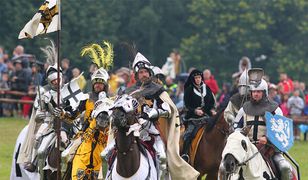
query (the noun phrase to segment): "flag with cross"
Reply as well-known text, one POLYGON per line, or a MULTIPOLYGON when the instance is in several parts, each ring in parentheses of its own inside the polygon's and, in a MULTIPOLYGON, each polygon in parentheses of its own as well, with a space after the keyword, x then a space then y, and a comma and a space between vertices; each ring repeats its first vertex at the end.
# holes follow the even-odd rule
POLYGON ((79 85, 78 81, 79 77, 83 74, 81 74, 76 78, 75 78, 66 84, 64 86, 61 90, 61 96, 63 100, 64 104, 65 102, 66 104, 67 100, 74 111, 79 105, 80 101, 85 100, 89 98, 89 95, 82 92, 82 91, 79 85))
POLYGON ((43 4, 42 4, 37 12, 33 17, 24 27, 20 32, 18 38, 18 39, 29 38, 33 38, 38 35, 43 34, 49 33, 60 30, 61 26, 60 27, 60 22, 59 13, 60 15, 59 6, 59 0, 45 0, 43 4))

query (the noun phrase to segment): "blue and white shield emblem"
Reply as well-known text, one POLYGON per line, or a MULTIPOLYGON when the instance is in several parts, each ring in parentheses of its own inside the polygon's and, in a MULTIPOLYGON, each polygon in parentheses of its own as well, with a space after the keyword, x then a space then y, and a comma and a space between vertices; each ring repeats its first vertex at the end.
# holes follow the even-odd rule
POLYGON ((267 132, 267 137, 270 142, 277 147, 280 151, 285 152, 286 152, 292 147, 294 143, 293 132, 293 120, 279 115, 272 115, 272 113, 266 111, 265 115, 267 132))

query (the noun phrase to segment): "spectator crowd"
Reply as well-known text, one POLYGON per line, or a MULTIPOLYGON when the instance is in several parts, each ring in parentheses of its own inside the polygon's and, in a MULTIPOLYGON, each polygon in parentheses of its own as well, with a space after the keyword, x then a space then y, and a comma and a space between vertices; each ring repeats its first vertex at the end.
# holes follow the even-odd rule
MULTIPOLYGON (((43 86, 47 84, 45 72, 48 65, 47 63, 36 62, 34 55, 26 54, 23 46, 17 45, 11 55, 2 47, 0 47, 0 117, 18 116, 28 118, 31 112, 31 104, 17 102, 23 100, 33 100, 38 86, 43 86), (7 99, 14 99, 16 102, 8 102, 7 99)), ((268 83, 268 97, 273 101, 277 102, 282 110, 284 115, 292 118, 304 115, 308 115, 308 93, 304 82, 293 80, 285 73, 280 73, 280 78, 278 83, 271 82, 269 77, 264 77, 268 83)), ((154 73, 163 84, 172 99, 179 109, 184 107, 183 96, 184 98, 184 84, 189 73, 196 68, 191 67, 186 73, 182 67, 183 61, 178 50, 173 50, 167 58, 165 63, 161 68, 153 67, 154 73)), ((252 67, 251 63, 248 57, 242 57, 239 62, 239 71, 233 74, 229 82, 222 82, 218 83, 215 78, 210 69, 205 69, 203 72, 204 83, 211 89, 216 98, 216 106, 223 108, 227 105, 230 97, 237 92, 237 81, 243 71, 252 67)), ((63 73, 63 82, 66 83, 73 79, 78 77, 78 82, 83 91, 88 92, 91 88, 90 77, 92 72, 94 72, 96 67, 91 64, 87 72, 84 76, 79 69, 71 65, 69 59, 65 58, 61 62, 61 66, 63 73)), ((110 91, 111 95, 115 95, 119 91, 131 86, 135 82, 133 72, 126 67, 122 67, 113 72, 110 72, 110 91)), ((301 131, 305 133, 308 132, 308 127, 305 125, 301 125, 295 128, 295 138, 298 139, 301 131)))

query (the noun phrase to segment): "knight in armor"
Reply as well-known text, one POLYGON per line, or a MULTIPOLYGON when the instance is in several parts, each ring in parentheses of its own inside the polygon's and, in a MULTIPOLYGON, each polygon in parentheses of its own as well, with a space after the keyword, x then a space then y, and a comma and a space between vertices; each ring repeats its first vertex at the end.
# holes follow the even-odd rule
MULTIPOLYGON (((33 112, 30 119, 29 126, 26 143, 22 149, 21 154, 19 162, 25 162, 25 169, 31 172, 37 171, 37 166, 39 166, 39 172, 41 173, 46 169, 56 170, 56 168, 51 167, 46 160, 49 147, 54 143, 56 139, 56 135, 54 129, 54 116, 53 111, 57 104, 57 94, 58 84, 60 89, 63 87, 62 82, 62 71, 60 68, 59 77, 60 82, 58 82, 58 72, 56 60, 57 60, 57 55, 54 44, 51 40, 51 46, 47 46, 46 48, 41 48, 46 55, 49 66, 46 71, 47 78, 48 84, 40 89, 34 103, 33 112)), ((69 130, 69 126, 62 126, 61 131, 61 138, 64 143, 61 145, 65 146, 69 141, 67 133, 69 130)), ((60 97, 60 104, 64 105, 60 97)))
POLYGON ((224 119, 231 125, 233 125, 234 120, 239 110, 243 105, 246 102, 250 100, 249 88, 248 73, 248 69, 244 70, 239 79, 238 87, 238 91, 236 94, 232 95, 228 104, 224 111, 224 119))
MULTIPOLYGON (((282 112, 277 103, 273 102, 268 99, 268 85, 264 79, 262 79, 263 75, 263 69, 252 69, 248 71, 250 86, 250 97, 251 95, 250 101, 247 101, 239 111, 234 121, 236 129, 239 122, 243 119, 244 127, 248 127, 249 131, 248 136, 253 143, 258 147, 260 147, 269 143, 266 136, 265 113, 267 111, 273 113, 271 114, 283 115, 282 112)), ((280 179, 284 180, 288 180, 292 177, 291 174, 291 166, 288 161, 287 161, 279 150, 275 147, 275 152, 272 158, 277 168, 280 173, 280 179)))
MULTIPOLYGON (((108 82, 109 76, 107 70, 112 64, 112 57, 113 51, 110 44, 107 42, 103 42, 106 46, 107 55, 92 60, 99 68, 91 75, 92 90, 89 94, 89 98, 80 102, 79 106, 73 111, 66 111, 62 109, 56 109, 55 114, 62 119, 74 119, 84 112, 84 121, 82 129, 79 133, 81 137, 81 143, 77 150, 73 160, 72 167, 72 172, 71 176, 73 180, 86 179, 97 179, 99 174, 100 169, 102 165, 102 160, 100 154, 103 150, 106 145, 108 136, 108 130, 109 125, 105 123, 108 119, 108 115, 106 111, 99 113, 94 109, 104 102, 108 102, 108 104, 112 104, 108 98, 108 82)), ((92 51, 96 53, 92 47, 98 44, 94 44, 84 48, 82 51, 82 55, 83 55, 92 51)))
POLYGON ((182 153, 182 157, 185 161, 189 162, 189 156, 188 154, 191 142, 198 130, 201 126, 199 118, 206 117, 210 117, 216 114, 215 110, 215 99, 213 94, 211 90, 203 81, 203 73, 195 68, 190 74, 184 86, 184 101, 187 112, 184 123, 185 126, 184 141, 182 153), (197 120, 190 120, 195 119, 197 120))
POLYGON ((133 65, 134 70, 135 74, 135 77, 137 81, 135 85, 124 92, 129 94, 135 91, 139 91, 141 98, 145 98, 145 103, 140 111, 143 118, 151 121, 147 127, 149 133, 155 136, 155 142, 154 147, 158 154, 160 160, 165 162, 166 156, 164 145, 165 146, 161 138, 160 133, 155 126, 159 118, 169 118, 171 113, 170 107, 169 107, 168 103, 162 101, 159 96, 164 90, 163 86, 155 80, 154 73, 152 69, 151 63, 140 53, 138 53, 135 58, 133 65))
MULTIPOLYGON (((133 68, 135 73, 135 77, 137 81, 135 85, 125 91, 126 94, 132 94, 137 93, 140 97, 137 98, 141 105, 138 110, 138 114, 140 114, 140 118, 148 121, 144 127, 150 135, 155 137, 154 147, 158 155, 162 169, 166 169, 166 163, 172 179, 196 178, 198 174, 195 170, 181 159, 178 152, 178 141, 174 138, 180 134, 178 113, 176 108, 169 96, 161 84, 156 81, 152 70, 150 61, 138 52, 135 57, 133 64, 133 68), (161 132, 164 132, 164 137, 168 146, 168 151, 166 151, 161 132), (159 125, 166 124, 165 129, 159 131, 159 125), (140 99, 144 101, 140 103, 140 99)), ((140 132, 140 139, 147 140, 147 136, 142 132, 140 132)))

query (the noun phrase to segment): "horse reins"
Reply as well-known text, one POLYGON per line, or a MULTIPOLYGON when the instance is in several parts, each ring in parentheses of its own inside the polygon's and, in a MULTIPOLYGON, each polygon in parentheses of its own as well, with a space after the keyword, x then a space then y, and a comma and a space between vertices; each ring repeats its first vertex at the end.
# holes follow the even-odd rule
POLYGON ((248 164, 246 163, 252 159, 257 156, 258 153, 260 153, 260 151, 264 149, 265 146, 262 147, 250 157, 246 160, 241 163, 238 164, 238 166, 244 166, 248 164))

